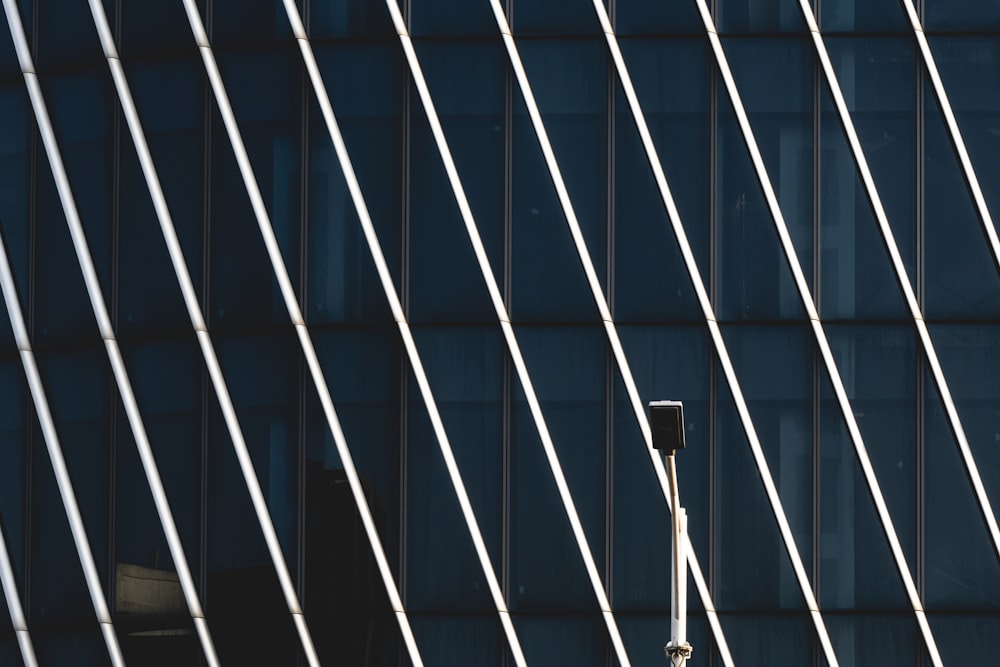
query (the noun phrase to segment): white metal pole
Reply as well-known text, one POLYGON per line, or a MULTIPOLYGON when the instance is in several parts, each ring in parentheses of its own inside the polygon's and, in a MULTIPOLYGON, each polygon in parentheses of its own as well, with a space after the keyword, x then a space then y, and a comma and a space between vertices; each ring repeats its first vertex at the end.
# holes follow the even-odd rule
POLYGON ((672 667, 681 667, 691 655, 693 647, 686 641, 687 619, 687 597, 686 593, 687 573, 687 519, 685 510, 680 506, 675 460, 673 451, 666 457, 670 487, 672 514, 672 541, 671 560, 672 584, 670 641, 665 647, 665 652, 672 667))

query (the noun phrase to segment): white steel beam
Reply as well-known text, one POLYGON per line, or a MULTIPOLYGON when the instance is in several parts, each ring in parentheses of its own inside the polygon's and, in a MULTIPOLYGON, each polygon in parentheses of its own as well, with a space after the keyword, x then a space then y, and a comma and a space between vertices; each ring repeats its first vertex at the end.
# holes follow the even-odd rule
MULTIPOLYGON (((898 282, 905 298, 936 385, 939 391, 957 445, 993 543, 996 554, 1000 558, 1000 530, 985 490, 923 316, 902 259, 877 188, 819 28, 806 0, 800 0, 800 6, 805 17, 849 145, 872 208, 898 282)), ((914 583, 907 570, 904 581, 933 664, 941 665, 941 658, 914 583)), ((980 211, 996 259, 995 236, 988 234, 993 225, 983 201, 980 211)), ((968 165, 967 177, 975 178, 959 135, 956 143, 963 166, 968 165)), ((920 26, 909 0, 903 0, 915 29, 920 26)), ((954 121, 941 86, 939 93, 945 101, 942 105, 952 126, 954 121)), ((928 48, 921 29, 917 34, 922 49, 928 48)), ((978 205, 982 198, 981 192, 970 184, 978 205)), ((928 66, 933 71, 932 78, 937 80, 936 87, 941 85, 935 66, 928 66)), ((954 129, 957 136, 957 124, 954 129)), ((895 554, 898 544, 893 549, 895 554)))

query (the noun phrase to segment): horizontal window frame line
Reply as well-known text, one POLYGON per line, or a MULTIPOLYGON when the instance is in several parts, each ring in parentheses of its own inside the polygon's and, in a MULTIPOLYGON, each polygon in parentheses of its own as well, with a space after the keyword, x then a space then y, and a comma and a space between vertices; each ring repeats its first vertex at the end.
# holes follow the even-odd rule
MULTIPOLYGON (((298 15, 294 13, 292 0, 285 0, 285 6, 300 46, 300 50, 329 135, 332 142, 370 253, 375 264, 384 293, 402 337, 408 360, 426 409, 467 529, 469 533, 508 645, 516 664, 525 665, 523 652, 507 606, 497 572, 488 551, 443 423, 398 292, 390 272, 376 231, 333 110, 329 95, 313 53, 310 40, 298 15)), ((405 33, 399 7, 387 3, 387 9, 396 26, 398 36, 406 52, 407 38, 405 33)), ((406 642, 412 660, 420 660, 415 643, 411 636, 406 642)), ((412 43, 407 57, 412 53, 412 43)))
MULTIPOLYGON (((121 355, 68 178, 41 89, 15 0, 4 0, 4 11, 38 127, 91 305, 119 393, 129 419, 138 452, 171 553, 189 611, 196 627, 204 621, 202 612, 176 527, 121 355)), ((77 549, 81 557, 92 601, 112 664, 124 666, 124 660, 94 565, 74 497, 63 492, 71 489, 54 424, 51 417, 19 307, 15 311, 10 309, 12 301, 8 300, 9 314, 18 337, 26 374, 66 508, 77 549)), ((11 276, 5 292, 14 287, 11 276)), ((4 296, 16 297, 16 291, 4 296)))
MULTIPOLYGON (((928 328, 901 257, 882 202, 835 72, 825 46, 825 41, 811 13, 807 9, 807 0, 800 0, 800 5, 809 25, 816 51, 821 63, 846 138, 874 214, 883 243, 893 268, 896 279, 902 291, 921 345, 944 408, 964 466, 983 519, 991 538, 995 553, 1000 559, 1000 530, 965 433, 928 328)), ((941 666, 941 658, 933 639, 924 608, 913 585, 910 597, 916 600, 914 607, 918 623, 927 643, 933 664, 941 666)))

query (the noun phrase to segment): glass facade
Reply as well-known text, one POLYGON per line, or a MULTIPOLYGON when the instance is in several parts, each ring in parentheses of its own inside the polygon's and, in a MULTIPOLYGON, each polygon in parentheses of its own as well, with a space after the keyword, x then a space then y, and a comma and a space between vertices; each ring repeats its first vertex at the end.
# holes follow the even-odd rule
POLYGON ((989 665, 1000 651, 1000 380, 1000 246, 991 214, 1000 206, 1000 10, 986 0, 690 0, 656 3, 643 0, 5 0, 0 49, 0 275, 6 315, 0 317, 0 575, 8 615, 0 612, 0 665, 596 665, 662 666, 670 628, 670 520, 662 458, 650 448, 646 403, 663 398, 684 401, 687 449, 676 456, 691 545, 688 631, 696 666, 989 665))

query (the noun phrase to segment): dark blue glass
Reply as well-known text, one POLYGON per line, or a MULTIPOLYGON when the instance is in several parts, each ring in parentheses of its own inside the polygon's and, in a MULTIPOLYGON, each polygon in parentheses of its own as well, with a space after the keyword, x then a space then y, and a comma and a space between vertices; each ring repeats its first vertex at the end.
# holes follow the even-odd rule
MULTIPOLYGON (((621 42, 645 117, 703 281, 709 276, 709 228, 706 211, 710 203, 710 101, 708 55, 703 40, 662 41, 630 39, 621 42)), ((700 320, 702 315, 669 218, 624 95, 619 91, 615 96, 614 177, 614 313, 616 321, 700 320)))
POLYGON ((38 660, 40 664, 71 664, 83 667, 103 667, 111 665, 107 647, 96 621, 92 618, 88 627, 83 628, 61 629, 57 631, 37 630, 30 626, 32 640, 38 660))
POLYGON ((238 47, 286 42, 291 43, 294 39, 282 0, 211 0, 212 19, 211 24, 211 37, 213 45, 221 48, 238 47))
POLYGON ((798 262, 810 288, 814 288, 813 254, 814 182, 815 178, 813 45, 810 39, 789 37, 780 39, 725 39, 724 43, 749 121, 797 255, 798 262))
POLYGON ((384 2, 372 2, 368 0, 344 0, 340 2, 319 2, 311 0, 309 4, 308 18, 309 34, 311 38, 327 40, 341 38, 385 38, 393 41, 397 39, 388 9, 384 2))
POLYGON ((614 27, 618 36, 670 34, 703 34, 704 26, 695 3, 652 3, 641 0, 619 0, 614 3, 614 27))
MULTIPOLYGON (((504 261, 505 161, 505 56, 499 43, 473 44, 442 42, 420 42, 417 49, 449 146, 493 270, 493 275, 502 289, 504 261)), ((411 321, 494 321, 496 317, 485 283, 424 112, 414 93, 410 127, 409 285, 411 321)))
MULTIPOLYGON (((110 304, 113 235, 112 231, 113 171, 113 93, 107 73, 100 69, 93 73, 43 77, 42 82, 60 150, 105 302, 110 304)), ((35 336, 39 344, 74 338, 96 330, 94 315, 84 289, 82 275, 70 238, 68 225, 41 141, 37 144, 38 156, 38 231, 35 237, 35 336)))
POLYGON ((918 656, 926 656, 926 650, 920 637, 912 611, 900 614, 844 615, 828 614, 824 616, 833 646, 842 664, 851 664, 860 667, 878 667, 889 664, 918 664, 918 656))
MULTIPOLYGON (((291 619, 246 488, 227 429, 216 401, 209 399, 207 471, 207 614, 214 619, 213 629, 221 660, 240 662, 264 659, 275 664, 293 661, 297 645, 291 619)), ((214 336, 220 363, 228 384, 246 443, 286 562, 294 581, 298 559, 299 448, 298 359, 300 355, 294 334, 290 330, 279 334, 214 336)))
MULTIPOLYGON (((618 328, 645 410, 649 400, 683 400, 687 448, 676 456, 680 499, 689 516, 688 534, 702 567, 707 569, 711 552, 710 520, 713 489, 711 465, 712 443, 709 412, 710 348, 703 326, 665 327, 630 326, 618 328)), ((613 409, 612 456, 614 501, 612 506, 613 566, 612 607, 623 612, 670 613, 670 515, 647 448, 639 430, 637 419, 622 382, 616 377, 613 409)), ((695 609, 701 605, 692 585, 689 589, 689 605, 695 609)))
MULTIPOLYGON (((403 201, 404 64, 394 42, 374 42, 316 48, 316 56, 327 85, 332 104, 367 207, 397 290, 400 286, 403 201)), ((311 323, 366 322, 391 322, 387 301, 328 132, 316 107, 310 108, 310 128, 307 239, 307 313, 311 323)))
MULTIPOLYGON (((771 473, 797 545, 808 573, 812 574, 813 499, 814 495, 813 474, 814 461, 813 440, 813 372, 814 349, 811 329, 800 326, 774 327, 728 326, 723 330, 731 358, 766 458, 771 465, 771 473)), ((782 591, 790 583, 782 581, 782 591)))
MULTIPOLYGON (((145 2, 141 0, 119 0, 121 5, 119 22, 120 30, 117 41, 118 48, 126 63, 137 57, 160 57, 166 55, 197 54, 197 46, 182 2, 145 2)), ((205 0, 195 0, 195 5, 199 7, 203 17, 205 0)), ((108 16, 114 31, 115 25, 114 17, 108 16)))
MULTIPOLYGON (((39 356, 38 363, 62 449, 104 592, 110 595, 109 552, 109 529, 111 426, 112 385, 104 345, 95 344, 69 351, 55 351, 39 356)), ((29 579, 31 596, 29 627, 44 626, 48 623, 96 623, 64 508, 41 433, 37 430, 33 436, 30 532, 31 564, 29 579)))
POLYGON ((994 31, 1000 28, 1000 7, 989 0, 925 0, 923 7, 923 25, 929 31, 966 31, 971 32, 994 31))
MULTIPOLYGON (((35 17, 36 34, 32 35, 30 27, 25 25, 26 35, 34 47, 33 54, 34 63, 39 73, 70 67, 75 69, 85 66, 94 69, 107 69, 94 20, 88 3, 48 3, 37 6, 37 12, 31 12, 35 17)), ((104 0, 105 12, 113 26, 115 13, 115 0, 104 0)))
MULTIPOLYGON (((606 389, 607 361, 603 331, 598 327, 562 328, 519 327, 518 335, 545 420, 599 571, 606 577, 605 545, 607 500, 606 389)), ((518 381, 513 392, 510 429, 510 586, 509 603, 515 611, 546 611, 596 609, 596 601, 544 452, 537 429, 518 381)))
MULTIPOLYGON (((156 61, 134 65, 128 71, 130 84, 144 132, 189 274, 204 314, 203 234, 206 201, 205 170, 205 91, 200 58, 168 62, 156 61)), ((127 131, 123 125, 121 151, 119 155, 122 185, 119 189, 120 226, 118 236, 119 297, 118 332, 123 339, 146 333, 190 330, 191 325, 159 222, 153 210, 151 197, 127 131)))
POLYGON ((925 261, 925 315, 929 318, 984 318, 997 319, 1000 315, 1000 276, 986 240, 981 221, 975 208, 948 133, 929 84, 925 83, 924 169, 925 261))
POLYGON ((514 625, 520 637, 526 660, 530 664, 570 664, 596 667, 607 664, 610 643, 607 630, 602 618, 597 614, 578 613, 573 615, 555 615, 535 616, 524 614, 514 614, 514 625))
POLYGON ((804 32, 807 28, 797 3, 778 0, 717 0, 716 25, 721 33, 765 33, 788 32, 804 32))
POLYGON ((791 665, 804 665, 811 664, 813 654, 818 648, 815 638, 816 632, 808 615, 800 613, 784 615, 724 615, 721 620, 728 641, 736 654, 740 656, 740 664, 758 667, 767 667, 777 663, 791 665))
POLYGON ((942 658, 948 664, 988 664, 1000 649, 998 643, 1000 620, 995 614, 940 614, 928 613, 931 628, 934 632, 942 658))
MULTIPOLYGON (((117 592, 113 610, 116 624, 128 630, 122 645, 127 661, 149 665, 154 659, 195 660, 200 650, 160 520, 154 508, 147 478, 138 457, 130 424, 122 407, 118 411, 115 472, 116 507, 114 552, 117 592)), ((145 426, 189 566, 196 572, 200 570, 202 417, 200 352, 192 339, 180 342, 127 345, 123 351, 145 426)))
MULTIPOLYGON (((714 546, 719 579, 714 592, 719 611, 751 610, 804 609, 805 602, 794 573, 788 551, 779 532, 775 516, 761 481, 761 477, 723 374, 718 371, 717 430, 718 441, 715 458, 716 490, 716 542, 714 546)), ((767 462, 777 486, 782 463, 772 457, 767 462)), ((795 539, 800 555, 808 553, 808 544, 801 539, 795 539)), ((797 480, 790 480, 793 487, 797 480)))
POLYGON ((915 47, 910 38, 864 37, 829 37, 826 41, 830 56, 901 256, 911 283, 915 281, 917 248, 916 119, 916 59, 915 47))
POLYGON ((832 350, 887 505, 908 562, 915 563, 917 543, 917 436, 914 416, 917 412, 916 390, 917 355, 915 335, 911 327, 903 325, 828 325, 826 329, 832 350))
POLYGON ((429 664, 455 664, 493 666, 498 666, 508 664, 503 659, 506 640, 495 614, 484 617, 478 616, 462 616, 426 615, 422 614, 411 616, 411 625, 423 659, 429 664))
POLYGON ((531 0, 522 0, 518 2, 513 2, 507 12, 508 21, 515 36, 584 35, 600 35, 601 31, 600 24, 591 1, 587 0, 552 0, 545 2, 535 2, 531 0))
MULTIPOLYGON (((607 277, 608 162, 607 67, 606 45, 597 40, 587 41, 540 41, 521 44, 521 52, 547 132, 599 280, 606 291, 607 277)), ((512 281, 511 294, 513 317, 520 321, 588 321, 596 317, 596 309, 568 225, 523 102, 518 94, 514 104, 513 137, 512 281)))
MULTIPOLYGON (((885 532, 876 513, 875 506, 828 375, 820 370, 820 426, 818 520, 819 579, 818 592, 820 607, 829 611, 894 610, 904 613, 910 606, 899 572, 891 553, 885 532)), ((861 653, 874 648, 863 645, 856 647, 845 638, 846 646, 834 645, 838 653, 848 649, 861 653)), ((879 440, 865 440, 870 455, 886 448, 879 440)), ((892 489, 879 477, 879 484, 884 496, 892 489)), ((869 641, 878 641, 875 636, 863 635, 869 641)), ((915 561, 908 557, 911 568, 915 561)), ((855 414, 861 411, 854 407, 855 414)))
POLYGON ((884 246, 868 195, 861 181, 853 155, 845 137, 839 116, 828 93, 822 96, 820 136, 821 153, 820 174, 820 200, 819 257, 820 274, 819 309, 824 320, 857 318, 867 320, 905 319, 910 316, 884 246))
MULTIPOLYGON (((940 395, 929 372, 925 371, 924 384, 926 388, 923 425, 925 449, 924 495, 925 511, 925 603, 928 607, 941 610, 995 609, 1000 597, 1000 584, 992 574, 996 568, 996 556, 992 551, 990 538, 940 399, 940 395), (962 548, 953 548, 960 543, 962 548)), ((992 465, 990 456, 976 462, 980 467, 992 465)))
MULTIPOLYGON (((895 33, 910 31, 910 26, 901 4, 896 0, 822 0, 820 27, 825 32, 891 32, 895 33)), ((813 0, 814 6, 818 0, 813 0)))
POLYGON ((12 83, 0 89, 0 225, 8 258, 11 263, 22 306, 28 304, 28 271, 30 215, 31 149, 30 120, 32 113, 26 92, 20 80, 14 79, 12 83))
MULTIPOLYGON (((286 268, 294 288, 299 291, 301 216, 301 64, 292 47, 256 54, 220 55, 220 69, 230 94, 234 112, 239 122, 258 186, 286 268)), ((212 194, 212 236, 210 242, 212 286, 212 315, 216 324, 223 326, 287 322, 288 316, 256 219, 249 206, 250 200, 223 127, 219 124, 214 126, 212 176, 216 189, 212 194)))
MULTIPOLYGON (((499 36, 499 30, 489 2, 469 2, 465 0, 419 0, 409 4, 411 34, 416 37, 427 36, 499 36)), ((465 44, 467 49, 472 44, 465 44)), ((364 3, 377 5, 380 3, 364 3)))
MULTIPOLYGON (((305 508, 304 523, 304 601, 319 656, 325 662, 345 660, 354 664, 389 664, 401 644, 397 621, 390 608, 383 581, 378 573, 367 535, 363 528, 327 423, 311 384, 307 379, 305 508)), ((380 539, 398 585, 403 582, 399 575, 400 534, 401 444, 401 367, 399 333, 395 328, 313 331, 313 337, 340 423, 360 477, 380 539)))
POLYGON ((802 302, 795 286, 787 260, 779 243, 776 229, 732 107, 720 84, 717 147, 717 179, 716 194, 718 215, 717 232, 718 263, 717 270, 719 296, 717 310, 720 318, 731 320, 750 320, 798 318, 804 315, 802 302))
MULTIPOLYGON (((496 328, 474 329, 419 328, 414 335, 470 501, 497 575, 502 561, 503 506, 503 424, 504 358, 500 332, 496 328)), ((416 381, 410 381, 407 419, 406 520, 408 552, 407 601, 413 611, 455 612, 460 611, 490 611, 494 606, 450 479, 416 381)))

